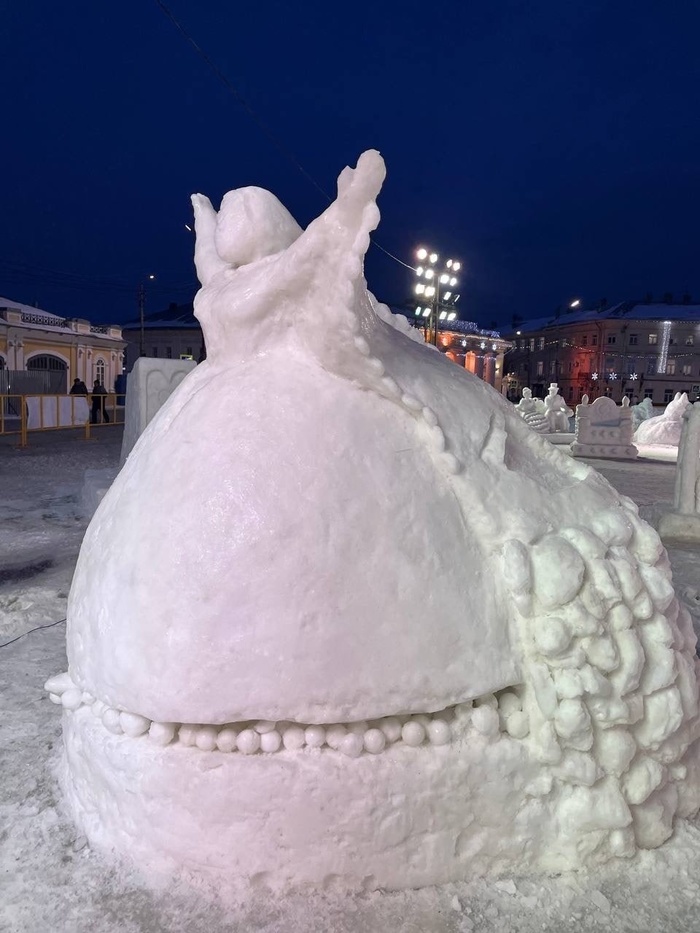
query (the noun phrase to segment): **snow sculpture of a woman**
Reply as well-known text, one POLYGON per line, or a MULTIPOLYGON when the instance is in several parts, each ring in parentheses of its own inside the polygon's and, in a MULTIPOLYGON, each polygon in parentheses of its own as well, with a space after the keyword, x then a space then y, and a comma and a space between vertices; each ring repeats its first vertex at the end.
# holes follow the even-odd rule
POLYGON ((481 380, 448 362, 367 291, 362 262, 379 215, 375 201, 385 174, 379 153, 367 152, 339 177, 337 200, 303 232, 273 195, 256 188, 230 192, 217 215, 208 199, 195 195, 197 269, 202 285, 194 307, 206 335, 207 359, 185 378, 141 435, 86 531, 69 599, 67 633, 69 670, 46 683, 52 699, 64 708, 64 790, 91 843, 118 850, 146 867, 166 863, 225 883, 233 877, 256 885, 347 882, 365 887, 415 887, 503 869, 561 871, 658 845, 671 835, 674 819, 697 810, 698 695, 692 626, 671 585, 668 560, 657 535, 599 475, 532 432, 507 401, 481 380))

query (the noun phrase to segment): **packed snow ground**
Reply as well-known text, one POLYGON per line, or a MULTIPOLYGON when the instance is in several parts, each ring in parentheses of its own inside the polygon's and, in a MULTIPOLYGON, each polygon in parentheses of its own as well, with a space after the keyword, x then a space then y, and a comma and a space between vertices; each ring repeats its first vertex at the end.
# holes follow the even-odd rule
MULTIPOLYGON (((505 877, 495 881, 479 880, 402 893, 351 895, 336 891, 305 892, 281 898, 258 889, 226 902, 180 877, 152 890, 132 871, 91 850, 62 811, 53 772, 61 744, 60 713, 41 689, 47 677, 65 668, 65 627, 61 624, 33 633, 0 650, 0 928, 1 933, 197 933, 332 931, 434 931, 438 933, 497 931, 559 931, 571 928, 586 931, 700 931, 700 822, 681 825, 672 840, 660 849, 598 871, 534 879, 505 877)), ((78 510, 83 471, 115 466, 119 458, 120 429, 105 428, 92 443, 63 434, 33 438, 29 451, 16 451, 4 440, 0 448, 0 644, 38 625, 64 618, 66 598, 85 523, 78 510)), ((592 462, 620 492, 634 498, 647 518, 671 501, 675 466, 669 462, 592 462)), ((676 586, 700 622, 697 592, 700 582, 700 552, 671 551, 676 586)))

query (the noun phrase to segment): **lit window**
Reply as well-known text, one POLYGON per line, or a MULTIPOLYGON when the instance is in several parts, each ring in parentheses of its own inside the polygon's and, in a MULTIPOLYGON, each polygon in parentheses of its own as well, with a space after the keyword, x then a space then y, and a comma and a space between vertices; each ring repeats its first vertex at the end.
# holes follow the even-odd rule
POLYGON ((676 375, 676 360, 669 358, 667 361, 665 370, 667 375, 676 375))
POLYGON ((538 361, 537 364, 537 375, 542 377, 544 369, 544 365, 543 361, 538 361))
POLYGON ((685 376, 691 376, 692 374, 692 365, 688 364, 684 364, 682 368, 682 374, 685 376))
POLYGON ((649 345, 656 345, 658 342, 658 335, 655 333, 652 333, 648 334, 648 341, 649 345))
POLYGON ((541 336, 538 340, 538 348, 540 349, 544 349, 545 343, 545 338, 541 336))

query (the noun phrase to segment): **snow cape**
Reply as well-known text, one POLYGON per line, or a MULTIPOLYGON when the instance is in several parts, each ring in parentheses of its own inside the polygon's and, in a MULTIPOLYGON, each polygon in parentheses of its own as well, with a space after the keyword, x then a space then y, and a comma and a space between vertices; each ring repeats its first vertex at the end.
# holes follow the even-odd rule
POLYGON ((187 376, 145 431, 88 527, 67 608, 69 673, 48 687, 66 711, 66 792, 89 837, 147 862, 159 855, 196 870, 318 882, 326 871, 388 887, 434 883, 511 863, 525 870, 573 867, 659 844, 671 833, 674 819, 697 809, 698 690, 690 616, 674 595, 667 558, 658 536, 594 470, 565 456, 532 431, 493 388, 444 359, 367 291, 362 261, 379 218, 375 200, 385 176, 382 158, 370 150, 339 176, 337 200, 303 232, 272 195, 257 188, 227 194, 219 214, 201 194, 194 197, 197 239, 195 259, 202 287, 194 305, 206 337, 208 359, 187 376), (432 858, 424 858, 428 825, 432 858))

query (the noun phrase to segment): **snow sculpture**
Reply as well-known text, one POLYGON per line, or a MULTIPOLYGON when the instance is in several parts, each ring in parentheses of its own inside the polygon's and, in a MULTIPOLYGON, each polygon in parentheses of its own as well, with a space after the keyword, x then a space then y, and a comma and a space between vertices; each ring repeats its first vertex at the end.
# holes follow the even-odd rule
POLYGON ((622 459, 636 459, 638 451, 632 442, 633 431, 631 410, 628 397, 623 398, 621 406, 617 406, 612 399, 602 396, 589 405, 589 397, 585 394, 576 409, 575 440, 571 447, 572 455, 580 457, 606 457, 622 459))
POLYGON ((631 408, 633 429, 636 430, 642 422, 654 417, 654 413, 653 404, 651 398, 644 398, 640 403, 631 406, 631 408))
POLYGON ((663 415, 650 418, 640 424, 634 435, 635 444, 673 446, 679 446, 684 413, 690 404, 687 393, 677 392, 674 398, 667 406, 663 415))
POLYGON ((120 460, 122 466, 142 433, 158 411, 185 377, 197 364, 192 360, 151 358, 141 357, 136 362, 127 379, 126 410, 125 423, 120 460))
POLYGON ((545 415, 549 432, 554 433, 560 432, 565 433, 569 432, 569 418, 574 414, 573 410, 568 407, 562 396, 558 394, 559 387, 555 382, 549 385, 548 396, 544 399, 545 415))
POLYGON ((528 387, 524 387, 522 391, 522 398, 515 407, 516 410, 530 428, 538 433, 544 433, 549 430, 548 423, 545 417, 545 407, 543 401, 532 397, 532 390, 528 387))
POLYGON ((698 808, 698 690, 691 619, 674 594, 667 557, 656 532, 590 467, 559 452, 531 430, 493 388, 440 356, 366 290, 362 260, 379 217, 375 201, 385 174, 380 155, 369 151, 339 176, 337 200, 302 233, 271 194, 250 188, 226 196, 218 215, 205 197, 195 196, 197 270, 202 286, 194 305, 207 337, 208 359, 186 377, 143 433, 87 529, 67 608, 69 670, 46 683, 52 699, 63 706, 65 746, 63 787, 77 819, 92 844, 114 848, 151 870, 162 863, 215 879, 248 879, 257 886, 310 882, 400 889, 501 870, 563 870, 657 846, 672 833, 674 820, 698 808))
POLYGON ((674 504, 673 510, 663 515, 659 522, 659 532, 662 539, 674 542, 700 543, 700 402, 696 402, 685 409, 676 470, 674 504))

